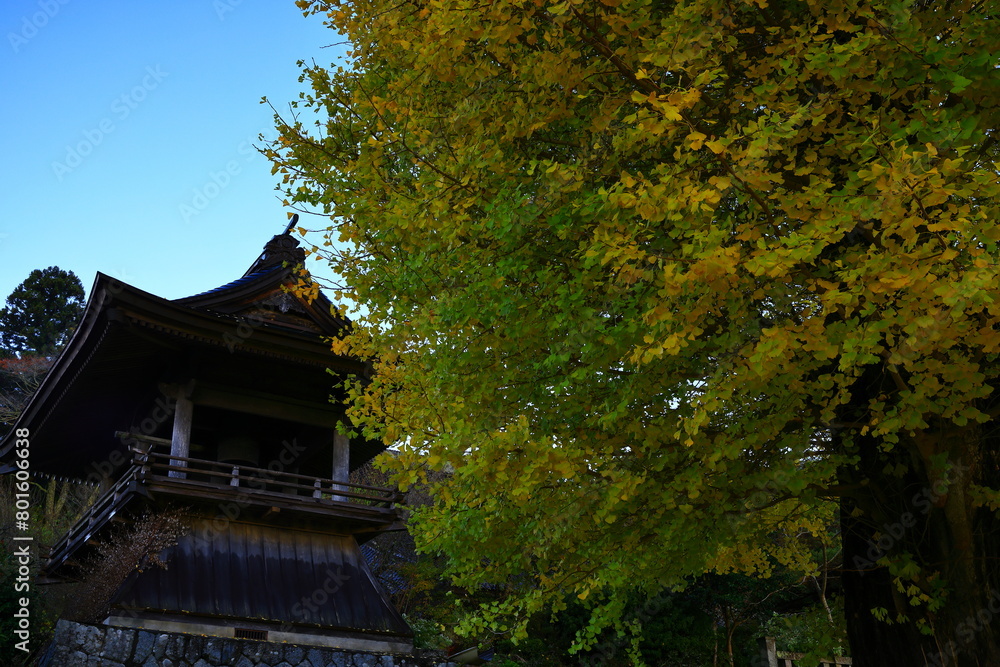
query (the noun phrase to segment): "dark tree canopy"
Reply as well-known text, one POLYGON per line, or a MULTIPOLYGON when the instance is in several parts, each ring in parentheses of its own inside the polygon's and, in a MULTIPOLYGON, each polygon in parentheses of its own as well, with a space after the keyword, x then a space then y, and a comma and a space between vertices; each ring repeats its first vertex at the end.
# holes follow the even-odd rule
POLYGON ((68 340, 82 312, 84 303, 84 290, 80 280, 72 271, 64 271, 55 265, 44 269, 36 269, 7 297, 6 305, 0 312, 0 348, 7 353, 31 353, 48 356, 53 354, 68 340))

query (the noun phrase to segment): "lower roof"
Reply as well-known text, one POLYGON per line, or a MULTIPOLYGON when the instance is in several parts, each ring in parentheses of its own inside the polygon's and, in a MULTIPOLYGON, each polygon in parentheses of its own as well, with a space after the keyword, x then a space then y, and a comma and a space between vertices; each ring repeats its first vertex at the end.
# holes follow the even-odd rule
POLYGON ((179 613, 208 618, 286 623, 298 626, 398 636, 412 636, 412 631, 387 598, 371 572, 354 537, 235 522, 221 527, 213 524, 210 541, 201 538, 198 525, 175 545, 160 554, 167 567, 150 566, 131 577, 116 594, 113 605, 141 613, 179 613))

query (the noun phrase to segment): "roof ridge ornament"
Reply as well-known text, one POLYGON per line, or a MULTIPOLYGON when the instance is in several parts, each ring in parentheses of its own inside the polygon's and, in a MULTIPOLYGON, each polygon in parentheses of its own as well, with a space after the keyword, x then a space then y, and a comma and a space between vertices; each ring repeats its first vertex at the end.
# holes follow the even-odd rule
POLYGON ((298 221, 298 214, 294 214, 283 233, 275 236, 265 245, 262 253, 244 274, 245 277, 262 270, 278 266, 303 264, 305 260, 305 251, 299 247, 299 241, 290 234, 298 221))

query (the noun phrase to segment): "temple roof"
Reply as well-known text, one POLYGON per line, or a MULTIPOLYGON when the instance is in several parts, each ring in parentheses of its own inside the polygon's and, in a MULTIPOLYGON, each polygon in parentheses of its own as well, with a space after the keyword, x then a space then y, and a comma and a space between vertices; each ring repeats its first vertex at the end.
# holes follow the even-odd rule
MULTIPOLYGON (((350 321, 333 313, 330 302, 321 294, 311 301, 289 289, 297 282, 296 268, 287 261, 302 254, 297 242, 286 233, 273 238, 243 277, 206 292, 171 302, 99 273, 77 329, 9 434, 0 441, 0 462, 11 462, 15 429, 28 428, 31 435, 31 466, 34 471, 75 478, 86 477, 86 468, 106 459, 112 450, 121 448, 114 431, 135 429, 161 395, 163 383, 183 382, 185 377, 202 377, 194 400, 211 408, 228 409, 235 390, 242 405, 252 406, 253 417, 263 416, 321 428, 331 427, 344 413, 344 406, 329 402, 336 396, 336 376, 367 374, 368 366, 354 359, 335 355, 330 351, 329 338, 343 333, 350 321)), ((379 444, 357 440, 352 448, 352 467, 378 452, 379 444)))
POLYGON ((299 241, 289 234, 297 218, 296 214, 283 234, 273 237, 265 246, 261 254, 241 277, 222 286, 173 302, 190 308, 232 315, 262 316, 268 324, 299 329, 311 329, 328 337, 337 335, 350 325, 348 320, 336 314, 332 303, 320 292, 311 300, 297 295, 294 287, 309 280, 308 274, 302 275, 299 268, 305 262, 305 253, 299 246, 299 241))

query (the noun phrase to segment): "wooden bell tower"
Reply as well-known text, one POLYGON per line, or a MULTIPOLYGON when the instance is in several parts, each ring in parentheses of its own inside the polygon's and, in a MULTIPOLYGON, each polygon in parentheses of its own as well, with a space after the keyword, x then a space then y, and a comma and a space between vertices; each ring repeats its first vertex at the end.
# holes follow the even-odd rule
MULTIPOLYGON (((245 274, 231 283, 188 298, 168 301, 99 273, 77 331, 16 425, 32 433, 32 470, 56 476, 101 483, 104 491, 95 504, 53 547, 43 574, 54 581, 78 578, 95 542, 106 538, 114 521, 132 521, 144 511, 180 507, 191 530, 160 556, 169 566, 133 572, 116 592, 106 624, 229 637, 245 637, 366 651, 409 653, 412 649, 412 631, 394 608, 364 561, 358 545, 383 531, 402 528, 395 490, 349 483, 349 474, 384 449, 381 443, 348 436, 339 381, 348 375, 365 376, 367 368, 355 359, 334 355, 325 339, 342 334, 351 323, 336 314, 324 295, 309 301, 290 291, 305 255, 288 231, 271 239, 245 274)), ((0 460, 10 460, 13 437, 0 443, 0 460)))

